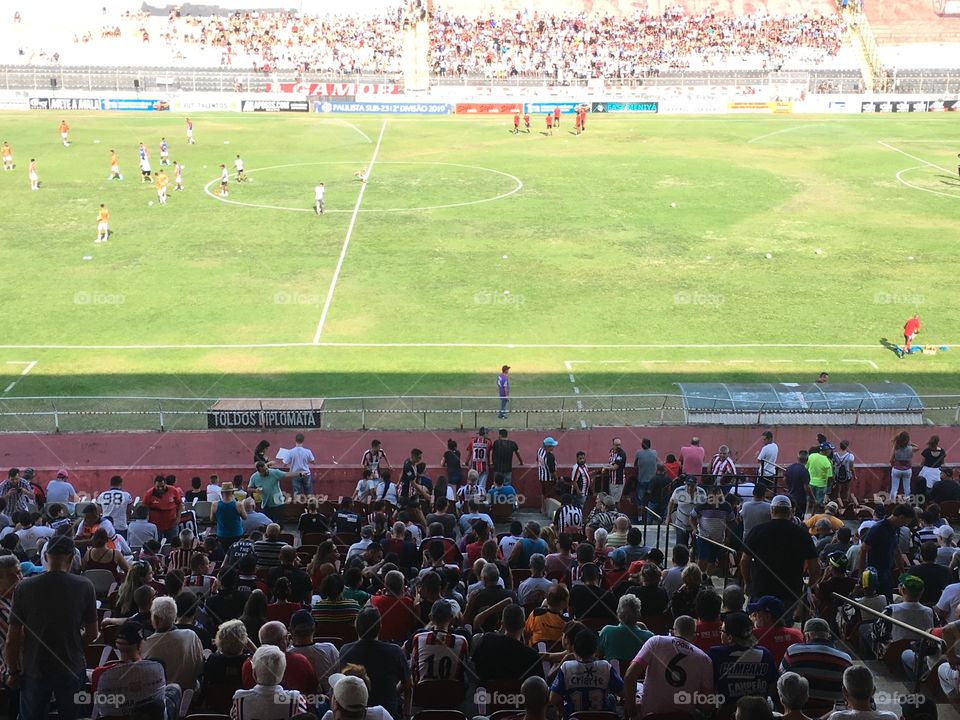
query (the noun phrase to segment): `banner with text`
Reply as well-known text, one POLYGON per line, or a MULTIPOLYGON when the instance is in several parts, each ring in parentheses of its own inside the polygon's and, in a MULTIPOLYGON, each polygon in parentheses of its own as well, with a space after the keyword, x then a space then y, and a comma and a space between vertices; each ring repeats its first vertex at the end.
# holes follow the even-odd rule
POLYGON ((770 113, 781 114, 793 112, 793 103, 790 101, 771 101, 767 102, 759 101, 731 101, 727 103, 727 108, 730 112, 759 113, 770 113))
POLYGON ((107 111, 170 111, 170 105, 168 101, 155 99, 120 99, 109 98, 100 100, 100 109, 107 111))
POLYGON ((280 428, 321 428, 322 413, 318 410, 309 409, 295 410, 278 410, 265 409, 244 411, 209 410, 207 414, 208 429, 280 428))
POLYGON ((355 102, 340 102, 314 101, 313 106, 314 112, 325 113, 358 113, 416 115, 435 115, 450 114, 453 108, 451 104, 437 103, 393 103, 355 102))
POLYGON ((523 108, 522 104, 514 103, 457 103, 454 111, 458 114, 512 114, 522 112, 523 108))
POLYGON ((584 105, 589 105, 589 103, 569 102, 558 102, 554 103, 548 102, 536 102, 532 103, 526 103, 525 108, 526 112, 532 114, 540 114, 553 113, 558 106, 562 114, 574 114, 578 109, 584 105))
POLYGON ((241 110, 241 100, 236 98, 222 99, 212 98, 202 99, 192 99, 189 97, 179 98, 172 101, 172 111, 179 112, 238 112, 241 110))
POLYGON ((29 109, 34 110, 101 110, 101 101, 96 98, 29 98, 29 109))
POLYGON ((276 100, 242 100, 241 112, 309 112, 309 104, 306 100, 300 101, 276 100))
POLYGON ((0 99, 0 110, 26 110, 30 109, 30 102, 26 99, 12 99, 8 100, 4 99, 0 99))
POLYGON ((659 107, 659 102, 595 102, 591 104, 591 112, 598 113, 658 113, 659 107))
POLYGON ((311 83, 282 82, 278 83, 267 83, 265 92, 292 94, 307 96, 336 97, 354 97, 360 95, 397 95, 403 92, 403 86, 398 84, 350 83, 311 83))

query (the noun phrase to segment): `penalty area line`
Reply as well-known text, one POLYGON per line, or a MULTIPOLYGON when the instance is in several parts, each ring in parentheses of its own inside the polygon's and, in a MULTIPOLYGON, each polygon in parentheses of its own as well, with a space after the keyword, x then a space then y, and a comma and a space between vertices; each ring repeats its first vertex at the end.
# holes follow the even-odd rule
POLYGON ((375 165, 385 131, 387 121, 384 119, 371 159, 366 171, 366 178, 362 180, 361 186, 349 224, 345 238, 331 282, 313 339, 313 345, 319 344, 327 317, 329 312, 336 287, 345 259, 363 198, 375 165))

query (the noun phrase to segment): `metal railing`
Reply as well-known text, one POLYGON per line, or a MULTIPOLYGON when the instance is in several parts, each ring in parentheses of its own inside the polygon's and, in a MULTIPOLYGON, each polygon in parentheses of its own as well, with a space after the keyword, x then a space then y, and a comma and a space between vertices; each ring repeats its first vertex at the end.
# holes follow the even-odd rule
MULTIPOLYGON (((735 422, 778 425, 812 421, 803 415, 814 415, 819 424, 829 424, 832 416, 839 424, 860 425, 915 421, 921 418, 930 425, 960 425, 960 395, 933 395, 914 398, 911 409, 866 409, 861 406, 841 409, 784 409, 771 402, 740 410, 731 409, 729 398, 715 400, 716 408, 685 409, 682 395, 666 393, 598 395, 548 395, 511 397, 508 418, 499 420, 499 399, 495 396, 390 396, 330 397, 310 401, 294 410, 313 409, 318 420, 317 428, 341 430, 463 430, 500 425, 514 429, 557 429, 633 425, 681 425, 694 412, 696 422, 735 422)), ((230 412, 241 398, 110 396, 7 396, 0 399, 0 432, 58 432, 208 429, 209 414, 218 410, 230 412)), ((254 409, 275 409, 267 399, 254 401, 254 409)), ((255 422, 246 429, 264 429, 255 422)))

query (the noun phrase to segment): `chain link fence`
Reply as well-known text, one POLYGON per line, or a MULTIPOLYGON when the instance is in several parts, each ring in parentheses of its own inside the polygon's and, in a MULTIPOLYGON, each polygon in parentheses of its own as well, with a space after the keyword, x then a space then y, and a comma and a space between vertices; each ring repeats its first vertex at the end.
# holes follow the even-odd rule
MULTIPOLYGON (((60 432, 206 430, 216 426, 237 429, 260 429, 271 424, 259 422, 260 410, 275 410, 278 414, 307 409, 313 419, 308 426, 334 430, 421 430, 448 431, 503 426, 513 429, 574 429, 601 426, 648 426, 685 424, 687 415, 680 394, 654 393, 649 394, 532 396, 511 398, 507 419, 499 418, 499 401, 497 397, 431 396, 338 397, 303 401, 214 398, 88 396, 84 397, 8 397, 0 399, 0 432, 60 432), (237 423, 212 423, 209 418, 216 413, 232 413, 237 423)), ((830 424, 830 411, 813 414, 767 405, 737 413, 717 409, 716 423, 735 424, 830 424)), ((960 395, 922 396, 922 421, 931 425, 960 425, 960 395)), ((833 423, 857 425, 897 424, 896 417, 853 409, 834 412, 833 423)), ((303 427, 292 422, 272 427, 303 427)), ((703 420, 705 413, 700 408, 697 419, 703 420)))

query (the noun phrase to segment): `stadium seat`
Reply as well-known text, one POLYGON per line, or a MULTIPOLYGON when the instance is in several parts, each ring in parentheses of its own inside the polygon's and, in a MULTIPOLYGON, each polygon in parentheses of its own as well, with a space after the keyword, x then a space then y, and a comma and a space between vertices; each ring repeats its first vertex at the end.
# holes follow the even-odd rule
POLYGON ((890 673, 901 678, 904 674, 901 658, 903 651, 911 647, 912 639, 902 639, 889 643, 885 649, 882 659, 890 673))
POLYGON ((463 701, 466 691, 465 683, 441 679, 439 680, 423 680, 414 687, 413 694, 413 706, 425 709, 443 710, 459 706, 463 701))
POLYGON ((293 533, 279 533, 278 540, 283 542, 291 546, 295 546, 296 542, 295 537, 293 533))
POLYGON ((102 600, 107 598, 116 582, 116 577, 109 570, 103 569, 90 569, 83 572, 83 576, 90 580, 94 586, 97 598, 102 600))
POLYGON ((93 669, 103 665, 110 659, 114 652, 112 647, 100 644, 92 644, 85 646, 84 651, 87 669, 93 669))
POLYGON ((433 710, 422 710, 414 714, 412 720, 467 720, 465 715, 461 712, 456 710, 438 709, 433 710))
POLYGON ((514 590, 518 587, 520 583, 532 576, 531 570, 527 568, 516 568, 511 570, 511 577, 514 590))
POLYGON ((667 635, 670 629, 670 619, 665 615, 656 615, 654 616, 643 616, 639 619, 650 631, 657 635, 667 635))
POLYGON ((614 712, 592 711, 583 711, 579 712, 576 712, 571 715, 569 720, 618 720, 618 715, 614 712))
POLYGON ((486 697, 489 701, 477 708, 482 715, 489 715, 494 712, 502 710, 516 710, 519 706, 522 710, 522 703, 520 702, 522 681, 514 678, 493 679, 484 683, 483 689, 485 693, 481 693, 478 687, 477 697, 486 697), (509 700, 511 697, 516 703, 512 705, 508 703, 499 703, 495 700, 509 700))
POLYGON ((314 630, 314 637, 335 638, 339 638, 345 642, 354 642, 357 638, 356 629, 353 623, 339 622, 335 623, 331 622, 322 622, 316 624, 314 630))
POLYGON ((329 534, 325 533, 306 533, 301 536, 301 548, 308 546, 316 547, 329 538, 329 534))

